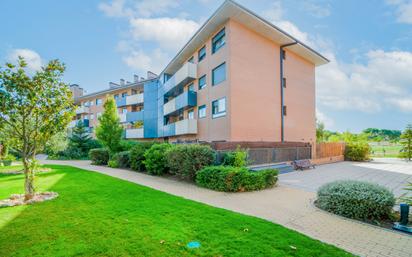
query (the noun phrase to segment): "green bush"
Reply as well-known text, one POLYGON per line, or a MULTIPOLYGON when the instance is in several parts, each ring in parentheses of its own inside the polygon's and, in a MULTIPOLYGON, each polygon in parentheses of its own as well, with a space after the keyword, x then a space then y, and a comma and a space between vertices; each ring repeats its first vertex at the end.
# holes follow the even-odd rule
POLYGON ((359 220, 382 220, 390 217, 395 201, 394 195, 389 190, 382 186, 375 184, 364 182, 347 180, 349 181, 337 181, 329 183, 319 188, 317 195, 316 205, 320 208, 339 215, 359 220))
POLYGON ((117 167, 122 168, 129 168, 130 166, 130 152, 128 151, 125 151, 117 153, 113 156, 112 160, 116 161, 117 165, 117 167))
POLYGON ((116 161, 118 160, 113 159, 115 160, 109 160, 108 162, 108 166, 112 168, 118 168, 119 166, 118 162, 116 161))
POLYGON ((247 166, 247 151, 245 150, 243 150, 238 146, 236 150, 234 151, 227 152, 224 154, 222 164, 228 166, 240 167, 244 167, 247 166))
POLYGON ((168 150, 166 154, 167 164, 170 169, 171 173, 176 175, 183 179, 187 179, 194 180, 197 172, 206 166, 212 165, 215 159, 215 154, 213 150, 208 146, 195 144, 189 145, 178 145, 168 150))
POLYGON ((143 162, 145 159, 144 155, 146 151, 147 150, 151 148, 155 143, 156 142, 141 142, 132 147, 130 151, 130 167, 134 170, 142 172, 146 170, 143 162))
POLYGON ((365 161, 370 159, 369 156, 371 149, 371 148, 368 143, 364 142, 351 142, 346 144, 345 153, 345 160, 354 161, 365 161))
POLYGON ((196 183, 200 186, 219 191, 236 192, 260 190, 274 186, 276 184, 278 171, 273 169, 257 171, 251 171, 243 167, 221 166, 209 166, 198 172, 196 178, 196 183))
POLYGON ((89 156, 92 162, 92 164, 97 165, 107 165, 109 160, 109 150, 105 148, 97 148, 95 149, 91 149, 89 152, 89 156))
POLYGON ((148 173, 154 175, 162 175, 166 173, 167 173, 168 169, 166 156, 166 152, 173 147, 172 146, 172 145, 167 143, 163 143, 161 144, 155 144, 150 147, 144 154, 144 156, 145 160, 143 162, 148 173))
POLYGON ((2 162, 4 166, 11 166, 12 162, 16 160, 16 157, 10 154, 6 155, 4 158, 3 156, 2 162))
POLYGON ((139 144, 140 143, 136 141, 126 140, 121 140, 120 143, 120 147, 121 151, 129 151, 135 146, 139 144))

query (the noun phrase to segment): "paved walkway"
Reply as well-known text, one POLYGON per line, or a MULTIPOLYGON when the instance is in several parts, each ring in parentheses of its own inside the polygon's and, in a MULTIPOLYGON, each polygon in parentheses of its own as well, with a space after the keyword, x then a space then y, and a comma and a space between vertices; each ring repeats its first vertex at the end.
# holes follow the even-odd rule
POLYGON ((179 181, 160 177, 155 177, 126 170, 90 165, 88 161, 43 161, 44 163, 69 165, 97 172, 129 181, 186 198, 218 207, 262 218, 285 226, 317 239, 337 246, 360 256, 389 256, 404 257, 412 255, 412 237, 410 236, 364 224, 341 218, 322 211, 312 206, 311 201, 315 198, 315 193, 280 185, 274 188, 257 192, 239 193, 227 193, 217 192, 198 187, 194 185, 179 181))
POLYGON ((342 162, 334 164, 323 165, 316 167, 316 169, 301 171, 296 171, 279 175, 280 184, 305 190, 311 192, 316 192, 319 187, 324 184, 332 181, 348 179, 364 181, 380 184, 392 190, 396 197, 398 197, 407 192, 404 189, 408 182, 412 182, 412 162, 407 162, 397 159, 388 159, 380 158, 370 162, 342 162))

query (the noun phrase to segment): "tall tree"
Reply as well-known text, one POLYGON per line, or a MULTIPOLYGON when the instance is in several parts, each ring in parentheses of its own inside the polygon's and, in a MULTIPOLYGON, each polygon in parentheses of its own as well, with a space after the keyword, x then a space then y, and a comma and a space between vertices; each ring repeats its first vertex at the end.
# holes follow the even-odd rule
POLYGON ((402 133, 400 143, 402 144, 402 148, 401 157, 405 158, 410 161, 411 161, 412 157, 412 124, 408 124, 404 132, 402 133))
POLYGON ((71 134, 69 138, 69 147, 74 148, 81 152, 81 156, 86 156, 88 152, 91 139, 90 135, 83 123, 82 121, 79 121, 73 129, 71 134))
POLYGON ((99 141, 113 153, 120 149, 120 143, 122 138, 123 128, 120 123, 120 120, 118 114, 116 103, 113 97, 108 97, 104 104, 104 110, 103 114, 99 118, 99 125, 96 129, 96 136, 99 141))
POLYGON ((74 114, 74 106, 71 92, 68 85, 62 82, 62 78, 65 68, 64 64, 57 60, 53 60, 32 75, 26 70, 27 64, 23 58, 19 57, 16 65, 7 62, 4 67, 0 67, 0 116, 1 132, 11 141, 10 146, 21 153, 24 168, 25 182, 25 199, 28 200, 32 198, 35 192, 34 183, 34 177, 35 155, 44 148, 45 144, 52 136, 66 128, 74 114))

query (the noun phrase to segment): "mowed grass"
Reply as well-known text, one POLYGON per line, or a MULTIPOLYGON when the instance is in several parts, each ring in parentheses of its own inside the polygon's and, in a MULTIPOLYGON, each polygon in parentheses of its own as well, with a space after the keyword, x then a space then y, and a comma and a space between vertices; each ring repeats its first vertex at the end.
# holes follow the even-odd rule
MULTIPOLYGON (((60 194, 57 199, 33 205, 0 209, 0 256, 156 256, 314 256, 349 256, 344 251, 264 220, 209 206, 97 173, 64 166, 46 166, 53 169, 49 172, 39 174, 36 181, 39 191, 54 191, 60 194), (201 247, 197 249, 187 249, 186 244, 191 241, 201 242, 201 247)), ((0 174, 0 200, 14 193, 22 193, 23 175, 8 175, 0 174)))
POLYGON ((3 172, 10 172, 19 171, 23 170, 23 165, 14 165, 10 166, 0 166, 0 173, 3 172))
POLYGON ((403 148, 399 145, 394 145, 392 146, 371 146, 372 150, 372 152, 371 156, 374 157, 387 157, 394 158, 399 157, 400 150, 403 148))

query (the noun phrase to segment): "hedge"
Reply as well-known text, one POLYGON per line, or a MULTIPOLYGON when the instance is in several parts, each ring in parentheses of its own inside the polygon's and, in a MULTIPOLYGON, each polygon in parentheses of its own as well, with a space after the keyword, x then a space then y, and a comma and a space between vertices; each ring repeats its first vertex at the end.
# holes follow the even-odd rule
POLYGON ((97 148, 95 149, 91 149, 89 152, 89 156, 92 162, 92 164, 97 165, 106 165, 108 164, 110 153, 109 155, 109 150, 104 148, 97 148))
POLYGON ((351 142, 346 144, 345 151, 345 160, 354 161, 366 161, 370 159, 369 155, 371 150, 371 148, 368 143, 364 142, 351 142))
POLYGON ((209 166, 198 172, 196 178, 196 183, 200 186, 219 191, 234 192, 250 191, 259 190, 271 187, 276 184, 278 171, 273 169, 257 171, 251 171, 244 167, 222 166, 209 166))
POLYGON ((206 166, 212 165, 215 159, 215 153, 209 146, 194 144, 189 145, 178 145, 169 149, 166 154, 167 164, 170 169, 170 173, 176 175, 181 178, 184 179, 194 180, 197 172, 206 166))
POLYGON ((395 198, 392 192, 382 186, 366 182, 354 181, 349 180, 345 181, 337 181, 329 183, 319 188, 317 195, 316 205, 320 208, 333 213, 346 217, 359 220, 381 220, 389 218, 395 203, 395 198))
POLYGON ((146 151, 147 150, 151 148, 151 146, 155 144, 155 142, 140 142, 131 148, 130 153, 130 166, 133 170, 142 172, 146 170, 143 162, 145 159, 144 155, 146 151))
POLYGON ((122 168, 129 168, 130 166, 130 152, 128 151, 124 151, 122 152, 117 153, 113 156, 112 160, 116 161, 117 167, 122 168))
POLYGON ((156 144, 152 145, 149 149, 145 151, 144 156, 145 160, 143 162, 148 173, 152 175, 162 175, 167 173, 168 172, 168 168, 166 156, 166 152, 171 148, 172 148, 172 145, 167 143, 164 143, 160 144, 156 144))

